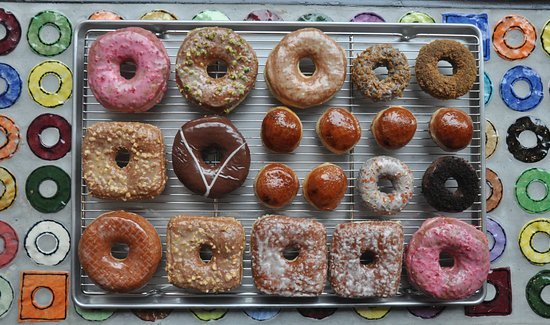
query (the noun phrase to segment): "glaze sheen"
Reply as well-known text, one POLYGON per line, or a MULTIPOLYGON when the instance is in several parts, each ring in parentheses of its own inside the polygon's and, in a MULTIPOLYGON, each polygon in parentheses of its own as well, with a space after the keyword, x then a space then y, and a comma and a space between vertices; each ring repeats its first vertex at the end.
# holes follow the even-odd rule
POLYGON ((333 107, 324 112, 317 122, 316 131, 322 143, 326 147, 332 152, 338 154, 342 154, 350 151, 357 143, 361 137, 361 129, 360 124, 356 117, 350 112, 343 108, 335 108, 333 107))
POLYGON ((263 167, 258 174, 256 178, 254 187, 256 196, 267 207, 276 209, 281 208, 290 203, 295 198, 300 186, 299 180, 295 172, 287 165, 280 163, 272 163, 263 167))
POLYGON ((371 125, 371 131, 378 145, 384 148, 393 150, 401 148, 411 141, 416 131, 417 125, 417 121, 413 114, 410 111, 403 107, 397 106, 392 106, 378 113, 375 117, 371 125))
POLYGON ((295 150, 299 146, 302 136, 302 124, 300 118, 291 110, 283 106, 279 106, 269 110, 262 122, 261 133, 262 141, 267 148, 275 152, 284 153, 289 153, 295 150))
POLYGON ((473 134, 473 122, 469 115, 459 109, 451 108, 441 108, 434 112, 429 123, 429 134, 438 146, 447 151, 457 151, 466 148, 471 142, 473 134))
POLYGON ((334 210, 339 204, 343 198, 347 189, 347 178, 343 169, 336 165, 329 163, 324 163, 314 168, 306 177, 303 184, 303 190, 305 199, 317 209, 327 211, 334 210))

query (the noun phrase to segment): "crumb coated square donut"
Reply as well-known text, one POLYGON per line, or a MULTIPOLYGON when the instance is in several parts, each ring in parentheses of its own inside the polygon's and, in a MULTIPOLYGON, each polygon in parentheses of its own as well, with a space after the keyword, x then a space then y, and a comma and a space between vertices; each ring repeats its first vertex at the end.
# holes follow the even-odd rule
POLYGON ((230 217, 216 217, 184 216, 175 216, 169 221, 167 229, 167 262, 166 269, 168 276, 168 281, 178 287, 186 289, 192 289, 208 293, 212 293, 228 291, 240 285, 242 280, 243 260, 245 241, 245 234, 244 229, 240 222, 230 217), (201 259, 200 252, 203 247, 211 248, 212 254, 211 260, 207 262, 201 259))
POLYGON ((135 122, 99 122, 88 127, 82 143, 82 162, 83 176, 90 194, 98 198, 118 200, 136 200, 152 198, 161 194, 165 187, 166 179, 166 167, 163 136, 160 129, 153 125, 135 122), (121 167, 116 162, 117 153, 124 150, 129 153, 129 160, 127 166, 121 167))
POLYGON ((326 231, 324 226, 315 220, 273 215, 267 215, 257 220, 253 226, 251 236, 251 246, 252 270, 255 286, 263 293, 282 296, 317 296, 321 294, 325 285, 327 273, 326 231), (298 250, 298 256, 290 260, 283 256, 283 252, 288 248, 298 250))
POLYGON ((399 287, 402 268, 402 260, 404 248, 404 235, 402 225, 392 221, 366 221, 340 224, 335 228, 331 249, 330 278, 331 286, 337 295, 345 297, 388 297, 396 295, 399 287), (361 258, 364 253, 371 258, 366 264, 362 263, 361 258))

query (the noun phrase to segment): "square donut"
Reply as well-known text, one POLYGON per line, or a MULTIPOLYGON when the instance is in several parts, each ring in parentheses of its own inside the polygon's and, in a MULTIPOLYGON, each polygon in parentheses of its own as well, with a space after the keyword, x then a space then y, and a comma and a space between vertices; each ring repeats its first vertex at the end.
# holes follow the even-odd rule
POLYGON ((228 291, 240 285, 242 279, 243 257, 245 242, 245 231, 240 222, 230 217, 215 217, 185 216, 175 216, 169 221, 167 229, 167 262, 166 269, 169 282, 178 287, 208 293, 223 292, 228 291), (201 247, 210 247, 212 254, 210 261, 204 261, 200 256, 201 247))
POLYGON ((259 291, 267 294, 283 296, 317 296, 322 293, 326 282, 327 266, 326 230, 322 224, 312 219, 298 218, 272 215, 268 215, 257 220, 253 226, 251 236, 251 250, 252 272, 255 285, 259 291), (293 259, 287 259, 283 254, 285 250, 290 248, 298 251, 298 255, 293 259))
POLYGON ((388 297, 396 295, 400 282, 404 245, 404 235, 402 225, 396 222, 388 221, 365 221, 340 224, 334 230, 331 249, 330 280, 333 289, 337 295, 345 297, 388 297), (364 264, 361 261, 361 256, 365 253, 372 258, 364 264))
POLYGON ((43 271, 34 271, 30 270, 21 272, 20 281, 19 311, 18 318, 18 322, 52 322, 65 320, 67 316, 69 276, 69 272, 43 271), (48 306, 43 306, 37 303, 35 296, 39 288, 45 288, 51 291, 52 299, 48 306))

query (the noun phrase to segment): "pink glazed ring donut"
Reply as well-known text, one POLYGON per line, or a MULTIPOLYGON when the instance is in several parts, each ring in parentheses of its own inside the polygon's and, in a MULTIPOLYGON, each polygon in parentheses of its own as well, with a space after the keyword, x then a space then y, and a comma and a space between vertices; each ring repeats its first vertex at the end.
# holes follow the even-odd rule
POLYGON ((427 219, 418 230, 412 235, 405 258, 405 262, 410 283, 425 293, 439 299, 446 300, 456 300, 465 298, 475 293, 487 278, 490 266, 490 257, 487 238, 484 233, 478 230, 473 226, 455 218, 441 217, 427 219), (446 253, 454 259, 453 267, 440 267, 439 258, 441 253, 446 253))
POLYGON ((161 41, 151 32, 141 28, 129 27, 106 33, 96 39, 89 50, 88 67, 88 77, 90 87, 98 102, 108 109, 123 112, 145 112, 161 101, 167 87, 167 81, 170 70, 170 63, 168 55, 161 41), (135 75, 129 80, 121 75, 121 64, 133 61, 136 67, 135 75))

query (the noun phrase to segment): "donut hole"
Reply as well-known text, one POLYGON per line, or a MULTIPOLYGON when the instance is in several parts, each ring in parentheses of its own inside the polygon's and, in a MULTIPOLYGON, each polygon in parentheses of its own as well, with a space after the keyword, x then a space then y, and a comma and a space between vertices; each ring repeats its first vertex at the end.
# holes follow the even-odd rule
POLYGON ((6 144, 8 140, 4 129, 0 128, 0 147, 2 147, 6 144))
POLYGON ((446 59, 440 59, 437 64, 438 70, 441 75, 450 76, 454 74, 454 68, 451 62, 450 62, 446 59))
POLYGON ((487 232, 487 236, 485 237, 487 237, 489 250, 492 250, 494 247, 495 243, 494 236, 491 234, 493 233, 487 232))
POLYGON ((520 79, 516 79, 512 84, 512 91, 514 95, 515 96, 520 99, 525 99, 531 95, 531 86, 527 80, 520 79))
POLYGON ((204 162, 212 166, 216 166, 216 165, 220 164, 222 158, 221 149, 221 148, 215 145, 210 145, 201 151, 201 157, 204 162))
POLYGON ((534 180, 528 184, 527 189, 527 193, 530 198, 536 201, 538 201, 542 200, 548 196, 548 189, 546 185, 542 182, 538 180, 534 180))
POLYGON ((45 129, 39 134, 40 141, 43 146, 47 148, 50 148, 54 146, 58 143, 60 138, 60 134, 59 129, 58 129, 54 127, 50 127, 45 129))
POLYGON ((1 236, 0 239, 0 254, 2 254, 4 252, 5 248, 5 241, 1 236))
POLYGON ((215 79, 224 77, 227 73, 227 63, 222 60, 218 60, 211 63, 207 66, 207 72, 210 77, 215 79))
POLYGON ((121 76, 128 80, 131 80, 135 76, 137 68, 136 63, 132 60, 125 60, 120 66, 120 72, 121 76))
POLYGON ((518 48, 522 46, 525 42, 525 33, 519 28, 510 28, 505 34, 503 38, 506 45, 510 48, 518 48))
POLYGON ((541 293, 541 298, 546 304, 550 305, 550 285, 546 285, 542 290, 541 293))
POLYGON ((493 187, 492 187, 490 182, 488 181, 486 181, 485 186, 485 198, 486 200, 492 196, 493 192, 493 187))
POLYGON ((213 255, 212 248, 210 245, 204 244, 205 245, 201 245, 200 249, 199 254, 200 257, 203 262, 208 263, 211 261, 213 255))
POLYGON ((59 28, 55 25, 51 23, 46 23, 40 28, 39 33, 39 37, 42 42, 47 45, 51 45, 55 43, 59 40, 61 36, 59 28))
POLYGON ((373 70, 376 76, 379 80, 383 80, 387 78, 389 71, 388 73, 387 63, 382 63, 375 66, 374 70, 373 70))
POLYGON ((488 282, 487 283, 487 292, 484 300, 485 302, 489 302, 493 301, 496 297, 497 291, 495 287, 492 283, 488 282))
POLYGON ((36 239, 36 243, 35 243, 37 248, 42 254, 49 255, 54 254, 57 249, 59 245, 59 242, 56 236, 51 233, 47 232, 39 235, 36 239))
POLYGON ((522 131, 519 135, 518 139, 521 145, 525 148, 533 148, 537 146, 537 135, 533 132, 529 130, 522 131))
MULTIPOLYGON (((0 23, 0 40, 2 40, 6 37, 7 33, 7 31, 4 25, 0 23)), ((1 90, 0 93, 2 93, 1 90)))
POLYGON ((39 188, 39 193, 42 197, 47 198, 52 198, 57 192, 58 188, 57 183, 56 184, 53 180, 47 179, 40 183, 39 188))
POLYGON ((534 234, 534 235, 531 239, 531 245, 535 251, 539 252, 540 253, 546 253, 550 252, 550 235, 546 233, 542 232, 538 232, 534 234))
POLYGON ((395 189, 392 181, 389 177, 388 175, 381 175, 377 183, 379 191, 385 193, 390 193, 394 192, 395 189))
POLYGON ((447 190, 452 193, 454 193, 458 188, 458 184, 456 180, 452 177, 451 177, 446 180, 444 185, 447 190))
POLYGON ((314 74, 316 70, 316 66, 314 62, 311 58, 307 57, 303 57, 305 58, 300 59, 298 66, 299 70, 302 75, 306 77, 310 77, 314 74))
POLYGON ((52 291, 50 288, 44 287, 40 286, 42 287, 36 287, 32 293, 32 303, 35 307, 39 309, 43 309, 47 308, 52 305, 54 296, 52 291))
POLYGON ((116 259, 121 260, 128 258, 129 248, 128 244, 124 243, 114 243, 111 247, 111 256, 116 259))
POLYGON ((450 268, 454 266, 454 259, 451 254, 448 253, 444 251, 442 251, 439 256, 439 265, 444 268, 450 268))
POLYGON ((299 255, 300 249, 295 245, 292 245, 285 247, 282 254, 285 259, 289 261, 293 261, 296 260, 299 255))
POLYGON ((3 181, 0 181, 0 196, 1 198, 4 194, 6 190, 6 187, 3 181))
POLYGON ((52 94, 56 93, 60 88, 61 87, 60 78, 56 74, 52 73, 45 73, 40 80, 40 87, 46 92, 52 94))
POLYGON ((123 148, 119 148, 115 157, 115 161, 118 167, 123 168, 127 166, 130 160, 130 153, 127 149, 123 148))
POLYGON ((363 265, 369 265, 375 263, 377 256, 374 252, 367 250, 362 253, 360 257, 360 264, 363 265))
POLYGON ((2 78, 0 78, 0 95, 2 95, 7 91, 8 87, 6 80, 2 78))

